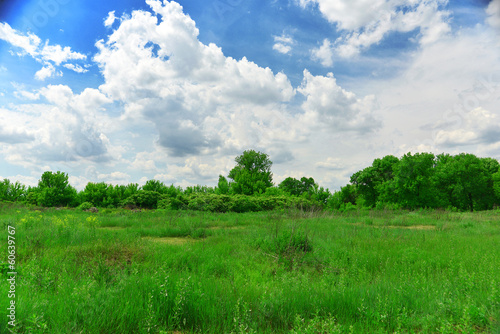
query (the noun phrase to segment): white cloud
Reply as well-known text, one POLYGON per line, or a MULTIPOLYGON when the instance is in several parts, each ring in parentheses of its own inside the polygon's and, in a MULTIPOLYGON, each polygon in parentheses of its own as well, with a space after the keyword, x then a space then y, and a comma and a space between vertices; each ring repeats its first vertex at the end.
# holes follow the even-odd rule
MULTIPOLYGON (((54 65, 59 66, 63 63, 78 60, 85 60, 87 55, 72 51, 70 47, 63 47, 59 45, 50 45, 48 40, 42 45, 39 37, 29 32, 27 36, 12 28, 6 23, 0 23, 0 38, 11 44, 13 46, 21 49, 22 53, 17 54, 21 56, 25 54, 28 54, 36 60, 44 64, 43 68, 35 73, 35 79, 42 81, 55 75, 62 76, 62 72, 56 72, 54 65)), ((79 68, 79 65, 73 65, 75 70, 79 68)), ((67 65, 71 66, 73 64, 67 64, 64 66, 71 69, 74 69, 72 68, 66 66, 67 65)))
POLYGON ((289 102, 296 93, 285 74, 279 73, 275 74, 268 68, 262 68, 244 58, 238 60, 224 56, 220 48, 213 44, 204 45, 197 39, 198 31, 193 20, 182 12, 182 7, 174 2, 147 1, 156 14, 162 15, 161 21, 149 12, 135 11, 130 18, 122 20, 119 27, 110 35, 108 41, 100 41, 96 44, 100 52, 94 57, 106 81, 99 89, 109 96, 126 104, 127 117, 145 118, 155 124, 159 134, 158 145, 167 148, 171 156, 182 156, 201 153, 209 153, 232 144, 224 141, 224 134, 232 133, 241 139, 232 143, 242 145, 253 138, 245 138, 247 130, 242 133, 233 133, 231 124, 218 121, 237 114, 246 119, 253 119, 256 109, 265 106, 268 112, 280 104, 289 102))
POLYGON ((325 161, 321 161, 317 163, 316 162, 316 167, 329 170, 341 170, 345 169, 345 163, 343 163, 341 159, 337 158, 328 157, 325 161))
POLYGON ((452 130, 440 130, 437 132, 435 141, 437 145, 442 145, 446 147, 463 146, 482 144, 493 144, 500 143, 500 124, 497 115, 480 107, 479 107, 466 114, 461 128, 452 130))
POLYGON ((105 27, 111 27, 115 21, 116 19, 115 15, 115 11, 112 11, 108 13, 108 17, 105 19, 104 24, 105 27))
POLYGON ((40 97, 40 93, 38 92, 31 92, 24 90, 19 90, 14 93, 14 94, 17 98, 30 100, 34 101, 39 99, 40 97))
POLYGON ((154 173, 158 172, 158 169, 155 163, 155 159, 159 158, 158 157, 158 153, 156 152, 148 153, 150 152, 141 152, 136 154, 135 159, 132 163, 132 167, 137 170, 140 170, 147 173, 154 173))
POLYGON ((80 53, 72 51, 70 47, 64 47, 64 48, 59 45, 49 45, 47 40, 43 48, 39 52, 39 54, 44 61, 52 61, 55 65, 59 66, 61 63, 66 62, 72 60, 85 60, 86 56, 80 53))
POLYGON ((333 65, 333 61, 334 53, 333 45, 328 39, 324 39, 323 44, 318 48, 313 49, 312 52, 312 59, 316 61, 319 61, 322 65, 326 67, 330 67, 333 65))
POLYGON ((282 36, 274 36, 274 40, 275 44, 273 46, 273 50, 283 54, 288 54, 292 50, 292 46, 295 42, 292 37, 289 36, 285 34, 280 35, 282 36))
POLYGON ((310 4, 316 4, 328 21, 337 24, 338 29, 345 33, 334 42, 325 40, 321 48, 313 50, 313 59, 321 61, 324 66, 330 66, 333 52, 344 58, 353 57, 371 46, 380 42, 391 32, 408 32, 419 29, 420 33, 417 38, 420 44, 428 44, 436 41, 450 32, 448 22, 450 13, 441 9, 449 0, 429 0, 423 1, 391 0, 340 0, 336 1, 324 0, 300 0, 300 4, 304 7, 310 4))
MULTIPOLYGON (((369 90, 377 96, 381 116, 384 120, 384 127, 380 129, 372 143, 372 151, 366 154, 372 159, 390 153, 400 155, 409 151, 429 150, 434 153, 451 152, 456 149, 458 153, 466 151, 473 153, 481 152, 488 147, 495 131, 488 126, 498 124, 498 118, 489 118, 481 113, 470 113, 475 109, 480 108, 497 117, 498 103, 500 99, 500 64, 498 60, 499 48, 495 34, 483 26, 478 25, 472 28, 465 28, 434 43, 423 46, 404 60, 409 63, 401 72, 387 79, 372 79, 360 81, 358 87, 361 91, 369 90), (481 127, 478 118, 485 122, 489 120, 491 124, 481 127)), ((495 157, 500 159, 500 151, 495 151, 495 157)))
POLYGON ((500 29, 500 0, 492 0, 489 4, 486 10, 487 15, 488 15, 487 21, 489 25, 495 28, 500 29))
POLYGON ((127 174, 123 172, 118 171, 107 174, 98 174, 98 179, 101 180, 107 180, 116 182, 117 181, 122 183, 126 183, 129 178, 130 180, 130 175, 127 174))
MULTIPOLYGON (((104 164, 119 160, 123 150, 111 144, 110 140, 103 131, 112 131, 117 121, 112 121, 100 111, 102 106, 110 101, 96 89, 85 89, 81 94, 74 94, 69 87, 62 85, 50 85, 30 94, 34 97, 43 97, 46 101, 36 104, 23 104, 0 110, 0 124, 8 125, 8 130, 0 126, 0 140, 9 143, 1 151, 6 162, 15 165, 20 165, 33 171, 40 172, 46 167, 54 169, 80 168, 91 163, 99 163, 104 164)), ((22 91, 24 95, 29 96, 30 92, 22 91)))
POLYGON ((88 69, 86 69, 77 64, 73 64, 70 63, 66 64, 65 64, 62 66, 73 71, 77 73, 84 73, 88 72, 88 69))
POLYGON ((35 73, 35 79, 40 80, 38 81, 43 81, 48 78, 52 77, 55 75, 57 75, 55 67, 52 64, 48 63, 44 65, 44 67, 35 73))
POLYGON ((0 22, 0 39, 2 39, 14 46, 21 48, 25 52, 33 57, 35 57, 38 53, 38 48, 41 42, 40 38, 33 34, 29 34, 25 36, 21 34, 17 31, 15 29, 11 28, 9 24, 0 22))
POLYGON ((330 73, 326 76, 314 76, 306 70, 304 70, 304 78, 301 87, 297 90, 307 98, 302 107, 306 113, 303 117, 304 122, 311 122, 317 125, 324 124, 338 131, 357 131, 368 132, 380 127, 381 123, 374 117, 373 112, 375 108, 374 96, 367 96, 362 99, 357 98, 355 94, 345 90, 338 85, 332 73, 330 73))

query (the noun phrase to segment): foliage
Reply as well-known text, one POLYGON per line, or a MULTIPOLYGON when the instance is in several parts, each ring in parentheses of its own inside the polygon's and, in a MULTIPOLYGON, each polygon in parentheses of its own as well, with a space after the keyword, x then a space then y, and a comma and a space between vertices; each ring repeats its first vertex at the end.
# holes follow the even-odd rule
POLYGON ((17 201, 49 207, 58 206, 76 206, 87 201, 96 207, 108 208, 129 207, 172 210, 193 210, 215 212, 254 212, 270 210, 281 210, 292 207, 300 207, 313 210, 327 208, 344 212, 365 208, 401 208, 415 210, 422 208, 439 208, 463 211, 488 210, 500 206, 500 162, 491 158, 479 158, 472 154, 463 153, 458 155, 423 153, 407 153, 400 158, 390 155, 374 160, 371 165, 353 174, 349 183, 333 193, 317 184, 312 177, 303 177, 299 180, 288 176, 277 186, 273 186, 271 169, 272 163, 267 154, 248 149, 235 159, 237 165, 229 172, 228 179, 220 174, 216 187, 199 185, 183 188, 172 185, 168 186, 157 180, 149 180, 140 188, 138 184, 116 185, 89 182, 84 189, 78 193, 68 182, 68 175, 61 172, 44 172, 37 187, 26 187, 18 182, 13 183, 6 179, 0 182, 0 201, 17 201))
POLYGON ((88 202, 84 202, 80 204, 77 208, 81 210, 88 210, 92 208, 93 207, 94 207, 92 203, 88 202))
POLYGON ((313 178, 302 177, 300 180, 290 177, 288 177, 280 183, 278 187, 292 195, 296 196, 300 196, 305 193, 309 193, 313 191, 315 187, 315 182, 313 178))
POLYGON ((0 201, 12 201, 10 202, 19 201, 23 201, 27 193, 26 187, 24 185, 17 181, 15 183, 9 182, 11 181, 6 179, 0 182, 0 201))
POLYGON ((220 194, 224 195, 228 194, 230 189, 230 185, 226 178, 224 176, 220 175, 219 174, 219 178, 217 188, 217 193, 220 194))
POLYGON ((136 207, 148 209, 156 209, 161 196, 159 192, 154 191, 144 190, 139 190, 135 193, 124 200, 123 206, 136 207))
POLYGON ((38 183, 37 198, 37 204, 45 207, 66 206, 77 206, 77 192, 68 182, 68 174, 59 171, 55 173, 48 171, 43 173, 38 183))
POLYGON ((266 189, 273 185, 271 169, 272 163, 267 154, 251 150, 243 151, 243 154, 235 158, 237 164, 229 173, 228 177, 234 181, 231 185, 232 191, 236 194, 250 195, 264 193, 266 189))
POLYGON ((400 159, 390 156, 375 160, 373 165, 355 173, 351 178, 351 185, 354 189, 354 193, 347 189, 342 189, 336 200, 331 202, 334 208, 340 207, 340 203, 350 202, 354 203, 353 199, 367 207, 401 207, 410 209, 427 208, 453 208, 464 211, 485 210, 500 204, 500 188, 499 163, 495 159, 487 158, 479 158, 472 154, 463 153, 455 156, 444 154, 435 156, 431 153, 418 153, 413 155, 409 152, 400 159))

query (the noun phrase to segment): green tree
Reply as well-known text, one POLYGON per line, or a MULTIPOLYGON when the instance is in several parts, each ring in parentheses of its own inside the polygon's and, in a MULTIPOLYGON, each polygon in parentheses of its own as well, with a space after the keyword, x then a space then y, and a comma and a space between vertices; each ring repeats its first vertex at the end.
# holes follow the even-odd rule
POLYGON ((25 200, 26 194, 27 194, 26 187, 22 184, 17 181, 14 183, 7 179, 0 182, 0 200, 5 201, 20 201, 25 200))
POLYGON ((157 192, 161 194, 165 193, 167 191, 167 187, 163 184, 163 182, 156 180, 148 180, 145 184, 141 189, 147 191, 153 191, 157 192))
POLYGON ((383 194, 383 190, 387 188, 385 183, 392 181, 394 176, 394 168, 399 163, 399 159, 396 156, 388 155, 381 159, 375 159, 370 167, 368 167, 352 175, 350 180, 351 184, 355 186, 357 191, 357 195, 361 197, 364 205, 370 207, 374 206, 379 199, 379 195, 383 194))
POLYGON ((107 195, 108 187, 114 187, 103 182, 97 183, 89 182, 86 186, 81 194, 80 194, 82 202, 87 202, 92 203, 93 206, 98 207, 105 207, 104 202, 107 195))
POLYGON ((280 183, 278 187, 283 190, 295 196, 300 196, 305 193, 313 194, 316 186, 313 178, 302 177, 300 180, 290 177, 288 177, 280 183))
POLYGON ((38 194, 37 204, 45 207, 64 206, 73 206, 77 205, 77 192, 69 183, 67 174, 59 171, 55 173, 47 171, 42 174, 38 184, 39 191, 38 194))
POLYGON ((251 195, 255 193, 264 193, 266 189, 273 185, 271 169, 272 163, 270 160, 268 155, 263 153, 252 150, 243 151, 243 154, 235 158, 237 164, 229 173, 228 177, 234 181, 232 184, 232 189, 235 194, 251 195))
POLYGON ((393 192, 398 203, 405 207, 413 209, 420 207, 436 207, 438 197, 434 181, 435 156, 431 153, 418 153, 414 155, 408 153, 401 158, 398 164, 394 166, 394 186, 386 188, 393 192))
POLYGON ((494 183, 492 175, 490 172, 495 170, 490 167, 490 161, 486 161, 486 164, 479 158, 472 154, 467 154, 463 153, 456 156, 443 155, 439 160, 437 165, 438 173, 437 181, 440 189, 445 192, 451 205, 462 210, 486 209, 492 207, 494 198, 494 183))
POLYGON ((221 175, 219 175, 219 178, 217 188, 217 192, 220 194, 228 194, 229 192, 230 187, 229 183, 225 177, 221 175))

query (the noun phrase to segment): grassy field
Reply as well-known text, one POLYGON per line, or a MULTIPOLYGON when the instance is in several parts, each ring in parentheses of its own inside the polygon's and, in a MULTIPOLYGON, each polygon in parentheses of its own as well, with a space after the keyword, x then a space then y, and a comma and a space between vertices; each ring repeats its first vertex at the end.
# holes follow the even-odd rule
POLYGON ((13 329, 19 333, 404 333, 500 333, 500 212, 456 213, 437 211, 356 211, 348 213, 311 213, 295 211, 237 214, 220 214, 189 212, 107 210, 91 213, 74 210, 43 210, 3 205, 0 210, 2 279, 0 283, 0 332, 7 332, 8 284, 6 270, 8 225, 15 227, 17 279, 16 284, 16 325, 13 329))

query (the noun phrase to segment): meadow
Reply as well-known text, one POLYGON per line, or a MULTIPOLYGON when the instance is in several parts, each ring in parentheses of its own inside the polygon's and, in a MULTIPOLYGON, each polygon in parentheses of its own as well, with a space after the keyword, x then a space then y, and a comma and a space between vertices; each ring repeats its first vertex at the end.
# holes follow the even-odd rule
POLYGON ((500 211, 477 212, 360 210, 345 212, 306 212, 297 210, 245 213, 217 213, 189 211, 101 209, 97 214, 75 209, 48 209, 3 204, 0 208, 0 268, 2 276, 0 283, 0 332, 31 333, 500 333, 500 211), (16 254, 16 327, 7 325, 8 290, 7 245, 8 226, 15 226, 16 254))

